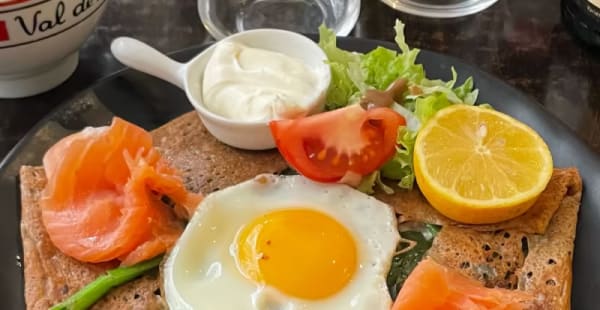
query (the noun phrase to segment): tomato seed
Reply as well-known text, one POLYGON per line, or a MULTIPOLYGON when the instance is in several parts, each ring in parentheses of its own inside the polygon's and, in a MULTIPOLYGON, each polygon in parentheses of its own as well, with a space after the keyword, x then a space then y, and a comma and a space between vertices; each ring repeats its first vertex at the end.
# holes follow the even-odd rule
POLYGON ((323 160, 326 158, 327 154, 327 149, 324 149, 320 151, 317 156, 317 159, 322 161, 323 160))
POLYGON ((334 166, 338 166, 340 162, 340 156, 339 154, 335 156, 332 160, 333 167, 334 166))

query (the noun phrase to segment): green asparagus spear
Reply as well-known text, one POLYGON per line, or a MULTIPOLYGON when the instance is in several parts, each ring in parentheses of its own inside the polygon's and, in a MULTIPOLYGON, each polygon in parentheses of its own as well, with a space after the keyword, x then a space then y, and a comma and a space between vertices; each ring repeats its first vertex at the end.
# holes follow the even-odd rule
POLYGON ((50 308, 50 310, 80 310, 87 309, 106 294, 113 288, 128 282, 134 279, 159 265, 162 259, 162 254, 152 259, 127 267, 120 267, 109 271, 92 282, 64 301, 50 308))

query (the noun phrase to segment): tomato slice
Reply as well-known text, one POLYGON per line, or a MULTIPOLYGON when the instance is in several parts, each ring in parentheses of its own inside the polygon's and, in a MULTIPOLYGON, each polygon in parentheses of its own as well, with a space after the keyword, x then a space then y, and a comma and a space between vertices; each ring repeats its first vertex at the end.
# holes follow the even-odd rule
POLYGON ((352 105, 347 107, 302 118, 287 120, 279 120, 270 122, 270 128, 279 150, 288 163, 301 174, 313 180, 323 182, 336 182, 342 179, 348 172, 364 176, 376 170, 392 157, 395 152, 397 131, 398 127, 405 124, 404 118, 393 110, 385 107, 379 107, 366 110, 359 105, 352 105))

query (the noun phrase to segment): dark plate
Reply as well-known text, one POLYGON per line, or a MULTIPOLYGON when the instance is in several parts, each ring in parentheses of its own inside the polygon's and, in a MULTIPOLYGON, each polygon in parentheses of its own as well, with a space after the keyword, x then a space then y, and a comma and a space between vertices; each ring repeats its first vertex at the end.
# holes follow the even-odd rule
MULTIPOLYGON (((116 114, 149 130, 161 125, 181 114, 192 109, 182 91, 165 82, 131 70, 125 70, 103 80, 59 107, 37 125, 9 154, 0 165, 0 198, 3 202, 0 211, 2 222, 0 227, 0 298, 2 309, 24 309, 23 286, 23 277, 20 259, 22 252, 19 227, 20 215, 20 204, 18 170, 21 165, 39 165, 46 150, 61 137, 85 127, 109 124, 111 117, 116 114)), ((574 259, 574 281, 572 297, 573 309, 595 309, 600 302, 600 251, 596 249, 598 243, 594 241, 600 236, 600 157, 563 124, 532 99, 494 77, 454 58, 423 50, 418 61, 424 64, 428 77, 450 79, 450 66, 455 66, 461 80, 472 75, 480 92, 479 101, 492 103, 495 108, 514 116, 535 128, 549 144, 557 167, 577 166, 583 177, 585 189, 577 229, 576 249, 574 259)), ((338 43, 342 48, 364 52, 372 49, 379 45, 395 48, 391 43, 351 38, 341 38, 338 43)), ((174 54, 177 59, 188 60, 204 47, 194 47, 174 54)))

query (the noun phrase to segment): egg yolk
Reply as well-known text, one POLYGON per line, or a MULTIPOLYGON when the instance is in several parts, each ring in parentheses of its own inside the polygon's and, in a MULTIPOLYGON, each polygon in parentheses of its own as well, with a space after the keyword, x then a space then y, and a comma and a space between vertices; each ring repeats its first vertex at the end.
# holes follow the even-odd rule
POLYGON ((243 228, 238 235, 237 243, 238 249, 237 263, 242 272, 246 277, 259 283, 271 286, 291 296, 306 299, 321 299, 335 294, 348 284, 357 268, 357 250, 355 242, 349 231, 341 224, 329 216, 318 211, 303 209, 287 209, 270 212, 257 218, 243 228))

